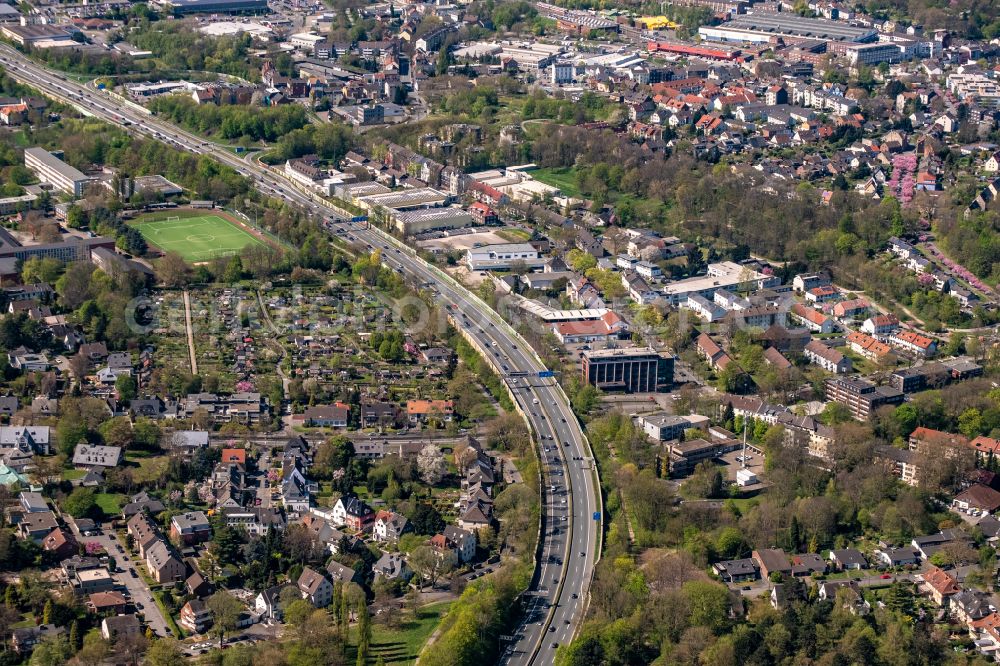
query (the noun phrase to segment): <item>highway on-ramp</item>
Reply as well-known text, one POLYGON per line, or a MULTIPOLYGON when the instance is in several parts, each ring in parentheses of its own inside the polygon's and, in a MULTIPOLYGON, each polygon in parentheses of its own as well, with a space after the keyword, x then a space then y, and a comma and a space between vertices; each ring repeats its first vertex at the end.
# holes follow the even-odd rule
POLYGON ((227 150, 155 117, 138 105, 77 83, 34 62, 8 45, 0 45, 0 62, 11 77, 88 114, 122 126, 132 133, 146 135, 182 150, 210 156, 252 180, 261 192, 297 203, 323 220, 330 232, 344 240, 382 250, 384 262, 437 292, 438 301, 447 304, 453 323, 472 337, 507 382, 536 436, 542 468, 542 510, 540 555, 535 578, 523 601, 527 609, 521 625, 504 640, 503 663, 552 665, 556 647, 570 641, 585 616, 590 585, 600 546, 601 523, 599 490, 591 450, 561 388, 553 379, 539 376, 546 368, 521 337, 493 309, 438 269, 429 265, 397 239, 377 229, 351 223, 315 194, 303 192, 279 173, 243 159, 227 150))

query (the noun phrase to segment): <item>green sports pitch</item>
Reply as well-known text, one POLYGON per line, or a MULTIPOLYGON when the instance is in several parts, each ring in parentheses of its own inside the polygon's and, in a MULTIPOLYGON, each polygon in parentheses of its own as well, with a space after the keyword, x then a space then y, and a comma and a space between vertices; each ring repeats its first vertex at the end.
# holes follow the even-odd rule
POLYGON ((188 262, 207 261, 216 257, 236 254, 245 247, 251 245, 264 245, 259 239, 218 215, 208 214, 185 216, 173 215, 162 213, 155 213, 139 217, 133 223, 147 242, 165 252, 177 252, 188 262))

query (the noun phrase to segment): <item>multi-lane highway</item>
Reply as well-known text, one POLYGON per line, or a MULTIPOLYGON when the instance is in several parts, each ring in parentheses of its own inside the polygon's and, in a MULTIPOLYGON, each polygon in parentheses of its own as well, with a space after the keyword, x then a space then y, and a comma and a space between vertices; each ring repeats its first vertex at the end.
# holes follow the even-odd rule
POLYGON ((381 250, 384 262, 437 292, 437 300, 445 304, 455 325, 470 335, 507 382, 536 436, 543 473, 540 556, 535 578, 524 598, 525 616, 512 635, 505 638, 503 662, 510 664, 553 664, 557 647, 570 641, 583 619, 600 542, 600 496, 590 448, 561 388, 551 379, 537 377, 545 368, 523 339, 498 314, 447 275, 418 258, 412 249, 382 231, 352 225, 315 194, 303 192, 279 173, 240 158, 225 149, 149 115, 145 110, 68 79, 31 61, 14 49, 0 44, 0 62, 14 78, 87 113, 190 152, 208 155, 253 180, 259 191, 294 202, 326 221, 327 228, 341 240, 381 250))

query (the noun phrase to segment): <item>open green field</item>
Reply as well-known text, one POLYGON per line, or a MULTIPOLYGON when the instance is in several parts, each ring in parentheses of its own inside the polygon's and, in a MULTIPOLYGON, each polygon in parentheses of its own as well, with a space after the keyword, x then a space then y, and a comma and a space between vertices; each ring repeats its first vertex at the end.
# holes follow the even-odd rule
MULTIPOLYGON (((398 628, 391 629, 377 623, 373 625, 371 648, 368 663, 374 664, 380 656, 387 666, 394 665, 400 666, 413 664, 421 650, 444 614, 446 614, 451 605, 451 600, 429 604, 421 609, 415 619, 409 612, 405 612, 398 628)), ((351 627, 352 643, 356 643, 356 627, 351 627)), ((349 663, 356 660, 354 649, 349 652, 349 663)))
POLYGON ((113 493, 97 493, 94 497, 97 506, 108 516, 115 516, 121 512, 121 505, 126 496, 113 493))
POLYGON ((572 167, 565 167, 561 168, 541 168, 530 171, 528 175, 543 183, 560 189, 563 195, 575 198, 585 198, 577 186, 576 181, 576 170, 572 167))
POLYGON ((179 211, 166 211, 140 216, 131 223, 137 228, 148 243, 166 252, 174 251, 190 262, 206 261, 215 257, 236 254, 245 247, 252 245, 264 245, 259 239, 220 216, 209 213, 181 216, 179 211))

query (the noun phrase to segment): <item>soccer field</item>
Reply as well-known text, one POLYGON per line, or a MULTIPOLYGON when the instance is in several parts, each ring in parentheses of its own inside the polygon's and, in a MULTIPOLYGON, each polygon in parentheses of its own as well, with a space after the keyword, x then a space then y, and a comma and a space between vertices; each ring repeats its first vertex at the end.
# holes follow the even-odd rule
POLYGON ((215 257, 235 254, 248 245, 263 245, 260 240, 222 217, 210 214, 188 217, 171 216, 162 214, 155 214, 157 219, 141 218, 137 219, 134 224, 148 243, 166 252, 174 251, 180 254, 186 261, 193 262, 206 261, 215 257))

